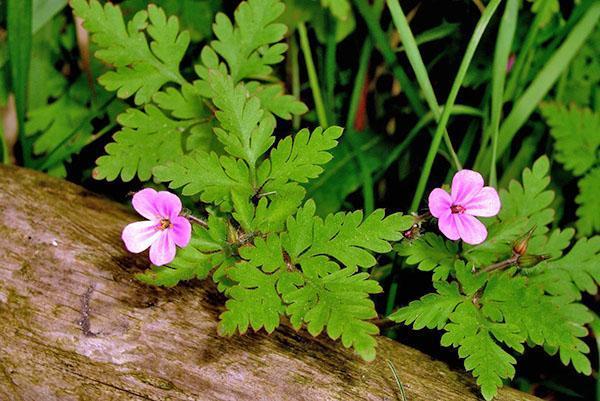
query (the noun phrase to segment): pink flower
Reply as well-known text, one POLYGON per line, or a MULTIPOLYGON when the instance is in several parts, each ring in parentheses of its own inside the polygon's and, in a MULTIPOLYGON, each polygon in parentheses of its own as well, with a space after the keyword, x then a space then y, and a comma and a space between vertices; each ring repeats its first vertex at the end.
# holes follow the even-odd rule
POLYGON ((429 208, 432 215, 438 219, 438 226, 441 232, 449 239, 456 240, 460 238, 465 242, 473 245, 482 243, 487 238, 487 230, 483 223, 473 216, 486 217, 495 216, 499 212, 501 205, 497 191, 492 187, 484 187, 483 177, 478 172, 464 169, 454 175, 452 182, 451 194, 440 188, 433 189, 429 197, 429 208))
POLYGON ((148 187, 136 193, 133 197, 132 203, 135 210, 149 220, 132 223, 126 226, 122 233, 122 239, 130 252, 139 253, 150 247, 150 259, 153 264, 159 266, 169 263, 175 258, 176 246, 185 247, 189 243, 191 235, 191 223, 184 217, 179 215, 182 209, 181 200, 175 195, 166 191, 158 192, 148 187))

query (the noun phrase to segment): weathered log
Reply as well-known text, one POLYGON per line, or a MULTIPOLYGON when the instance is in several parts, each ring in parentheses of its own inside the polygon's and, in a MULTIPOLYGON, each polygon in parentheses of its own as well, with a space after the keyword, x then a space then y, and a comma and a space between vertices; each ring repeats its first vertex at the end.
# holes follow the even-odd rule
MULTIPOLYGON (((127 254, 120 242, 120 231, 125 224, 138 219, 126 208, 75 185, 24 169, 1 166, 0 175, 0 399, 9 401, 104 400, 400 400, 399 391, 385 359, 393 362, 404 385, 407 400, 479 400, 478 390, 468 374, 454 370, 418 351, 386 338, 378 338, 378 358, 368 364, 338 344, 322 336, 315 338, 283 326, 271 335, 255 333, 225 339, 217 335, 216 326, 224 301, 210 281, 192 283, 171 289, 158 289, 138 283, 132 275, 148 266, 146 256, 127 254)), ((497 400, 534 400, 538 398, 510 389, 503 389, 497 400)))

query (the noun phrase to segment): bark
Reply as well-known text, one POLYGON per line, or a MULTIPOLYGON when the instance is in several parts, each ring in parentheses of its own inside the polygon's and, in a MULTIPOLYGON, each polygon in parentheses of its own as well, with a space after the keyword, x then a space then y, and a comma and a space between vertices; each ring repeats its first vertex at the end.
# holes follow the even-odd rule
MULTIPOLYGON (((418 351, 383 337, 378 339, 378 358, 367 364, 341 345, 322 336, 315 338, 284 326, 270 336, 261 332, 226 338, 217 336, 216 325, 225 301, 210 281, 194 282, 171 289, 153 288, 137 282, 132 275, 148 266, 146 255, 129 255, 123 248, 119 235, 124 225, 139 218, 124 207, 72 184, 21 168, 1 166, 0 171, 0 360, 0 399, 9 401, 94 400, 402 400, 386 358, 395 365, 409 401, 425 400, 463 401, 480 399, 478 390, 469 374, 454 370, 418 351)), ((508 388, 501 391, 496 400, 538 400, 532 396, 508 388)))

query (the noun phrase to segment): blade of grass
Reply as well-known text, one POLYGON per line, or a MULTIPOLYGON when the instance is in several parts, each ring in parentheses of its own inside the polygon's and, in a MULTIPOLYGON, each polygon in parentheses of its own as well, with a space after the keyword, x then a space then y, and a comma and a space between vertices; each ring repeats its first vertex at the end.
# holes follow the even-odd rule
POLYGON ((397 385, 400 391, 401 397, 402 397, 402 401, 406 401, 406 397, 405 393, 404 388, 401 381, 400 380, 394 365, 393 364, 390 359, 386 359, 386 361, 389 367, 392 372, 397 385))
MULTIPOLYGON (((500 157, 508 148, 512 140, 516 134, 556 82, 560 75, 568 66, 575 55, 594 29, 600 18, 600 1, 591 6, 583 17, 569 34, 563 43, 556 51, 516 103, 507 117, 502 123, 499 130, 497 156, 500 157)), ((491 165, 492 152, 486 152, 486 157, 483 161, 481 168, 483 173, 488 173, 485 167, 491 165)))
POLYGON ((517 25, 519 0, 508 0, 500 24, 494 55, 492 70, 491 111, 491 117, 490 126, 492 141, 492 159, 490 167, 490 186, 497 187, 496 157, 497 153, 498 134, 503 104, 505 79, 506 79, 506 68, 517 25))
POLYGON ((22 152, 23 164, 28 167, 31 162, 31 144, 25 136, 24 128, 25 122, 27 87, 31 54, 32 36, 32 0, 7 0, 7 24, 8 38, 9 58, 12 83, 12 88, 15 95, 19 138, 22 152))
POLYGON ((34 0, 32 6, 33 6, 32 21, 32 33, 34 34, 51 19, 63 9, 67 4, 69 0, 34 0))
POLYGON ((337 48, 336 35, 336 19, 329 14, 327 17, 329 23, 327 29, 325 56, 325 99, 327 107, 326 109, 329 123, 333 125, 337 125, 335 113, 335 83, 336 61, 336 52, 337 48))
POLYGON ((305 24, 302 22, 298 24, 297 29, 300 40, 300 45, 304 58, 310 85, 313 96, 313 98, 318 119, 320 125, 325 128, 329 126, 326 112, 325 111, 322 95, 312 55, 309 41, 305 24))
MULTIPOLYGON (((454 23, 445 22, 440 25, 425 31, 415 36, 415 43, 418 45, 424 44, 443 39, 454 34, 457 30, 460 24, 454 23)), ((402 46, 396 49, 396 53, 405 52, 405 48, 406 47, 402 46)))
POLYGON ((482 36, 501 0, 492 0, 487 6, 478 22, 470 39, 464 56, 462 60, 450 91, 431 144, 417 185, 411 206, 411 211, 416 211, 422 199, 430 175, 434 160, 447 124, 455 101, 458 93, 482 36))
MULTIPOLYGON (((292 93, 295 99, 300 99, 300 78, 299 67, 298 52, 299 54, 297 40, 295 35, 291 35, 290 42, 289 54, 291 67, 292 93)), ((300 124, 301 120, 299 115, 294 115, 292 122, 293 127, 296 131, 300 128, 300 124)))
MULTIPOLYGON (((441 111, 425 66, 420 53, 415 39, 413 35, 406 17, 401 8, 398 0, 387 0, 387 4, 391 14, 394 23, 400 35, 401 40, 405 47, 407 56, 430 109, 439 122, 441 115, 441 111)), ((443 133, 444 140, 457 170, 463 169, 453 147, 449 136, 446 129, 443 133)))

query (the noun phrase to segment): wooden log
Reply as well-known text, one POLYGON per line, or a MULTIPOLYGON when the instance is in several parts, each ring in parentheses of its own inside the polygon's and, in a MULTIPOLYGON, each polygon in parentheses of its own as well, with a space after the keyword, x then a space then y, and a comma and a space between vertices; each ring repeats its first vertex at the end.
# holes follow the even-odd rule
MULTIPOLYGON (((120 233, 124 225, 139 218, 124 207, 72 184, 21 168, 1 166, 0 175, 0 399, 9 401, 100 400, 402 400, 386 359, 392 360, 404 385, 408 401, 463 401, 480 399, 478 390, 469 374, 454 370, 418 351, 386 338, 378 338, 378 358, 369 364, 323 335, 315 339, 304 333, 283 326, 270 336, 261 332, 226 338, 217 336, 216 325, 225 301, 210 281, 196 282, 170 289, 153 288, 137 282, 132 275, 148 266, 146 255, 129 255, 122 246, 120 233)), ((496 400, 511 401, 538 400, 532 396, 508 388, 501 391, 496 400)))

